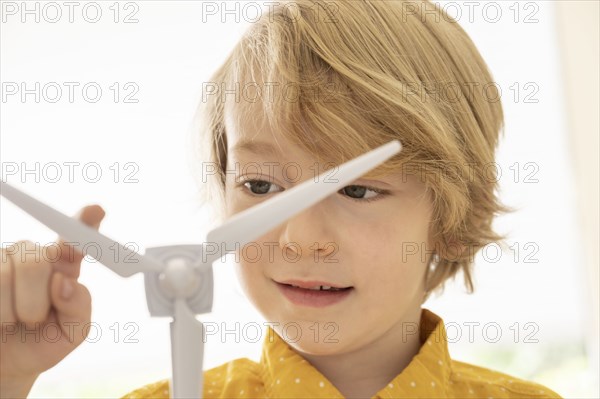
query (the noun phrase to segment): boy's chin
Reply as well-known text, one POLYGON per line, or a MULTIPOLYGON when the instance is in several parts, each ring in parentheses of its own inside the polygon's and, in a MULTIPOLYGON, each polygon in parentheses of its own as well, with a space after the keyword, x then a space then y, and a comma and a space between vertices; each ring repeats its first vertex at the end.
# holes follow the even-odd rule
POLYGON ((302 339, 295 342, 288 342, 289 345, 297 352, 302 355, 321 356, 330 356, 344 353, 344 349, 340 343, 333 343, 315 342, 310 339, 302 339))
POLYGON ((338 331, 335 335, 330 331, 321 331, 318 336, 314 330, 305 330, 308 332, 300 336, 292 337, 285 337, 278 333, 295 351, 301 354, 305 354, 315 356, 328 356, 346 353, 355 349, 356 343, 350 335, 342 336, 338 331))
POLYGON ((282 314, 263 314, 264 319, 271 321, 271 326, 275 331, 278 336, 297 352, 317 356, 323 356, 339 354, 350 352, 357 349, 361 346, 360 337, 369 336, 370 329, 366 329, 362 326, 355 323, 350 323, 341 317, 334 321, 330 318, 325 318, 322 320, 293 318, 287 317, 276 317, 282 314))

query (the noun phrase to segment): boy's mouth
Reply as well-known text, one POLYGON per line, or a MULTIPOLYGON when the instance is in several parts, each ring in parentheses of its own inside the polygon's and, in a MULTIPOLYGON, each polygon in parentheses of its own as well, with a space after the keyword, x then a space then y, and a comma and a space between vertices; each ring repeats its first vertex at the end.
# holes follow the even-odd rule
POLYGON ((320 281, 311 281, 289 280, 285 281, 280 282, 276 282, 280 284, 302 289, 317 291, 344 291, 353 288, 352 286, 344 286, 332 283, 320 281))
POLYGON ((318 286, 309 288, 305 288, 289 284, 284 284, 295 288, 308 289, 306 290, 326 291, 342 291, 347 290, 353 288, 351 287, 340 288, 328 286, 318 286))
POLYGON ((331 283, 319 281, 304 282, 296 280, 289 280, 282 282, 274 281, 277 285, 281 293, 292 303, 299 306, 305 306, 319 308, 326 307, 341 302, 352 295, 354 288, 350 286, 346 287, 331 285, 331 283))

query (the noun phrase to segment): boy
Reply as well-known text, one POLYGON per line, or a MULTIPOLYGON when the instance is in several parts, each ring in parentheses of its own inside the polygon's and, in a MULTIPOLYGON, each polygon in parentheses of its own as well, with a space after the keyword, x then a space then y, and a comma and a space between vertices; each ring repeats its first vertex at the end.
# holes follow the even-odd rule
MULTIPOLYGON (((497 182, 485 174, 484 166, 492 162, 503 123, 503 110, 492 86, 481 87, 493 81, 485 63, 464 31, 437 7, 427 2, 383 1, 320 2, 304 0, 276 4, 253 25, 205 87, 199 142, 191 148, 205 151, 201 159, 219 166, 204 192, 218 222, 395 138, 403 144, 402 152, 367 175, 282 224, 253 243, 263 249, 261 257, 243 249, 236 269, 247 296, 271 325, 267 330, 260 362, 239 358, 204 372, 204 397, 340 398, 457 397, 560 398, 544 386, 449 358, 443 319, 421 306, 433 291, 442 289, 445 281, 462 271, 468 290, 472 291, 471 271, 473 255, 486 244, 503 239, 491 227, 495 213, 510 211, 495 196, 497 182), (298 333, 291 336, 285 326, 296 325, 298 333), (272 257, 265 255, 269 246, 276 248, 272 257)), ((168 398, 168 379, 132 391, 123 398, 168 398)), ((98 217, 88 222, 97 225, 98 217)))

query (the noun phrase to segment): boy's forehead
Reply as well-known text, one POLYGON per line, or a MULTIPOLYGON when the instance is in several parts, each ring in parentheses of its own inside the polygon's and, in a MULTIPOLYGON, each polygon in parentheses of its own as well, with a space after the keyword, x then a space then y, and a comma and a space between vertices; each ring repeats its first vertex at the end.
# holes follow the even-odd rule
POLYGON ((254 104, 252 106, 235 104, 237 106, 226 106, 224 116, 225 129, 227 137, 228 152, 235 156, 248 155, 259 155, 265 158, 272 158, 285 156, 296 151, 291 148, 292 144, 287 141, 281 134, 277 134, 267 123, 260 105, 254 104))
MULTIPOLYGON (((246 106, 242 107, 229 105, 225 106, 224 118, 225 130, 227 138, 227 151, 231 159, 242 159, 251 161, 262 160, 308 160, 312 163, 318 158, 296 146, 278 132, 274 131, 267 122, 260 105, 253 104, 253 107, 246 106)), ((395 173, 387 173, 381 178, 392 183, 400 179, 406 182, 415 179, 411 176, 404 176, 400 170, 395 173)))

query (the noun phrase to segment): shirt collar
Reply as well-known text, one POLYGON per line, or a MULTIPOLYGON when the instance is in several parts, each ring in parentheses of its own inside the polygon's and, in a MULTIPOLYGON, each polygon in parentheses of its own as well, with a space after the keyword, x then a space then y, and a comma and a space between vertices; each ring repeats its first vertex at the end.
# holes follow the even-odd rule
MULTIPOLYGON (((448 350, 446 333, 443 321, 440 317, 427 309, 423 308, 421 314, 419 333, 421 345, 420 349, 405 369, 376 394, 373 398, 424 397, 446 397, 446 391, 451 369, 451 361, 448 350)), ((286 398, 343 398, 342 394, 313 366, 300 355, 269 326, 263 343, 261 359, 261 371, 267 397, 286 398)))
POLYGON ((451 360, 448 349, 446 332, 443 321, 439 316, 424 307, 421 314, 419 333, 421 348, 404 370, 398 375, 385 387, 377 393, 376 397, 385 398, 412 397, 441 398, 448 397, 447 391, 449 378, 451 373, 451 360))

